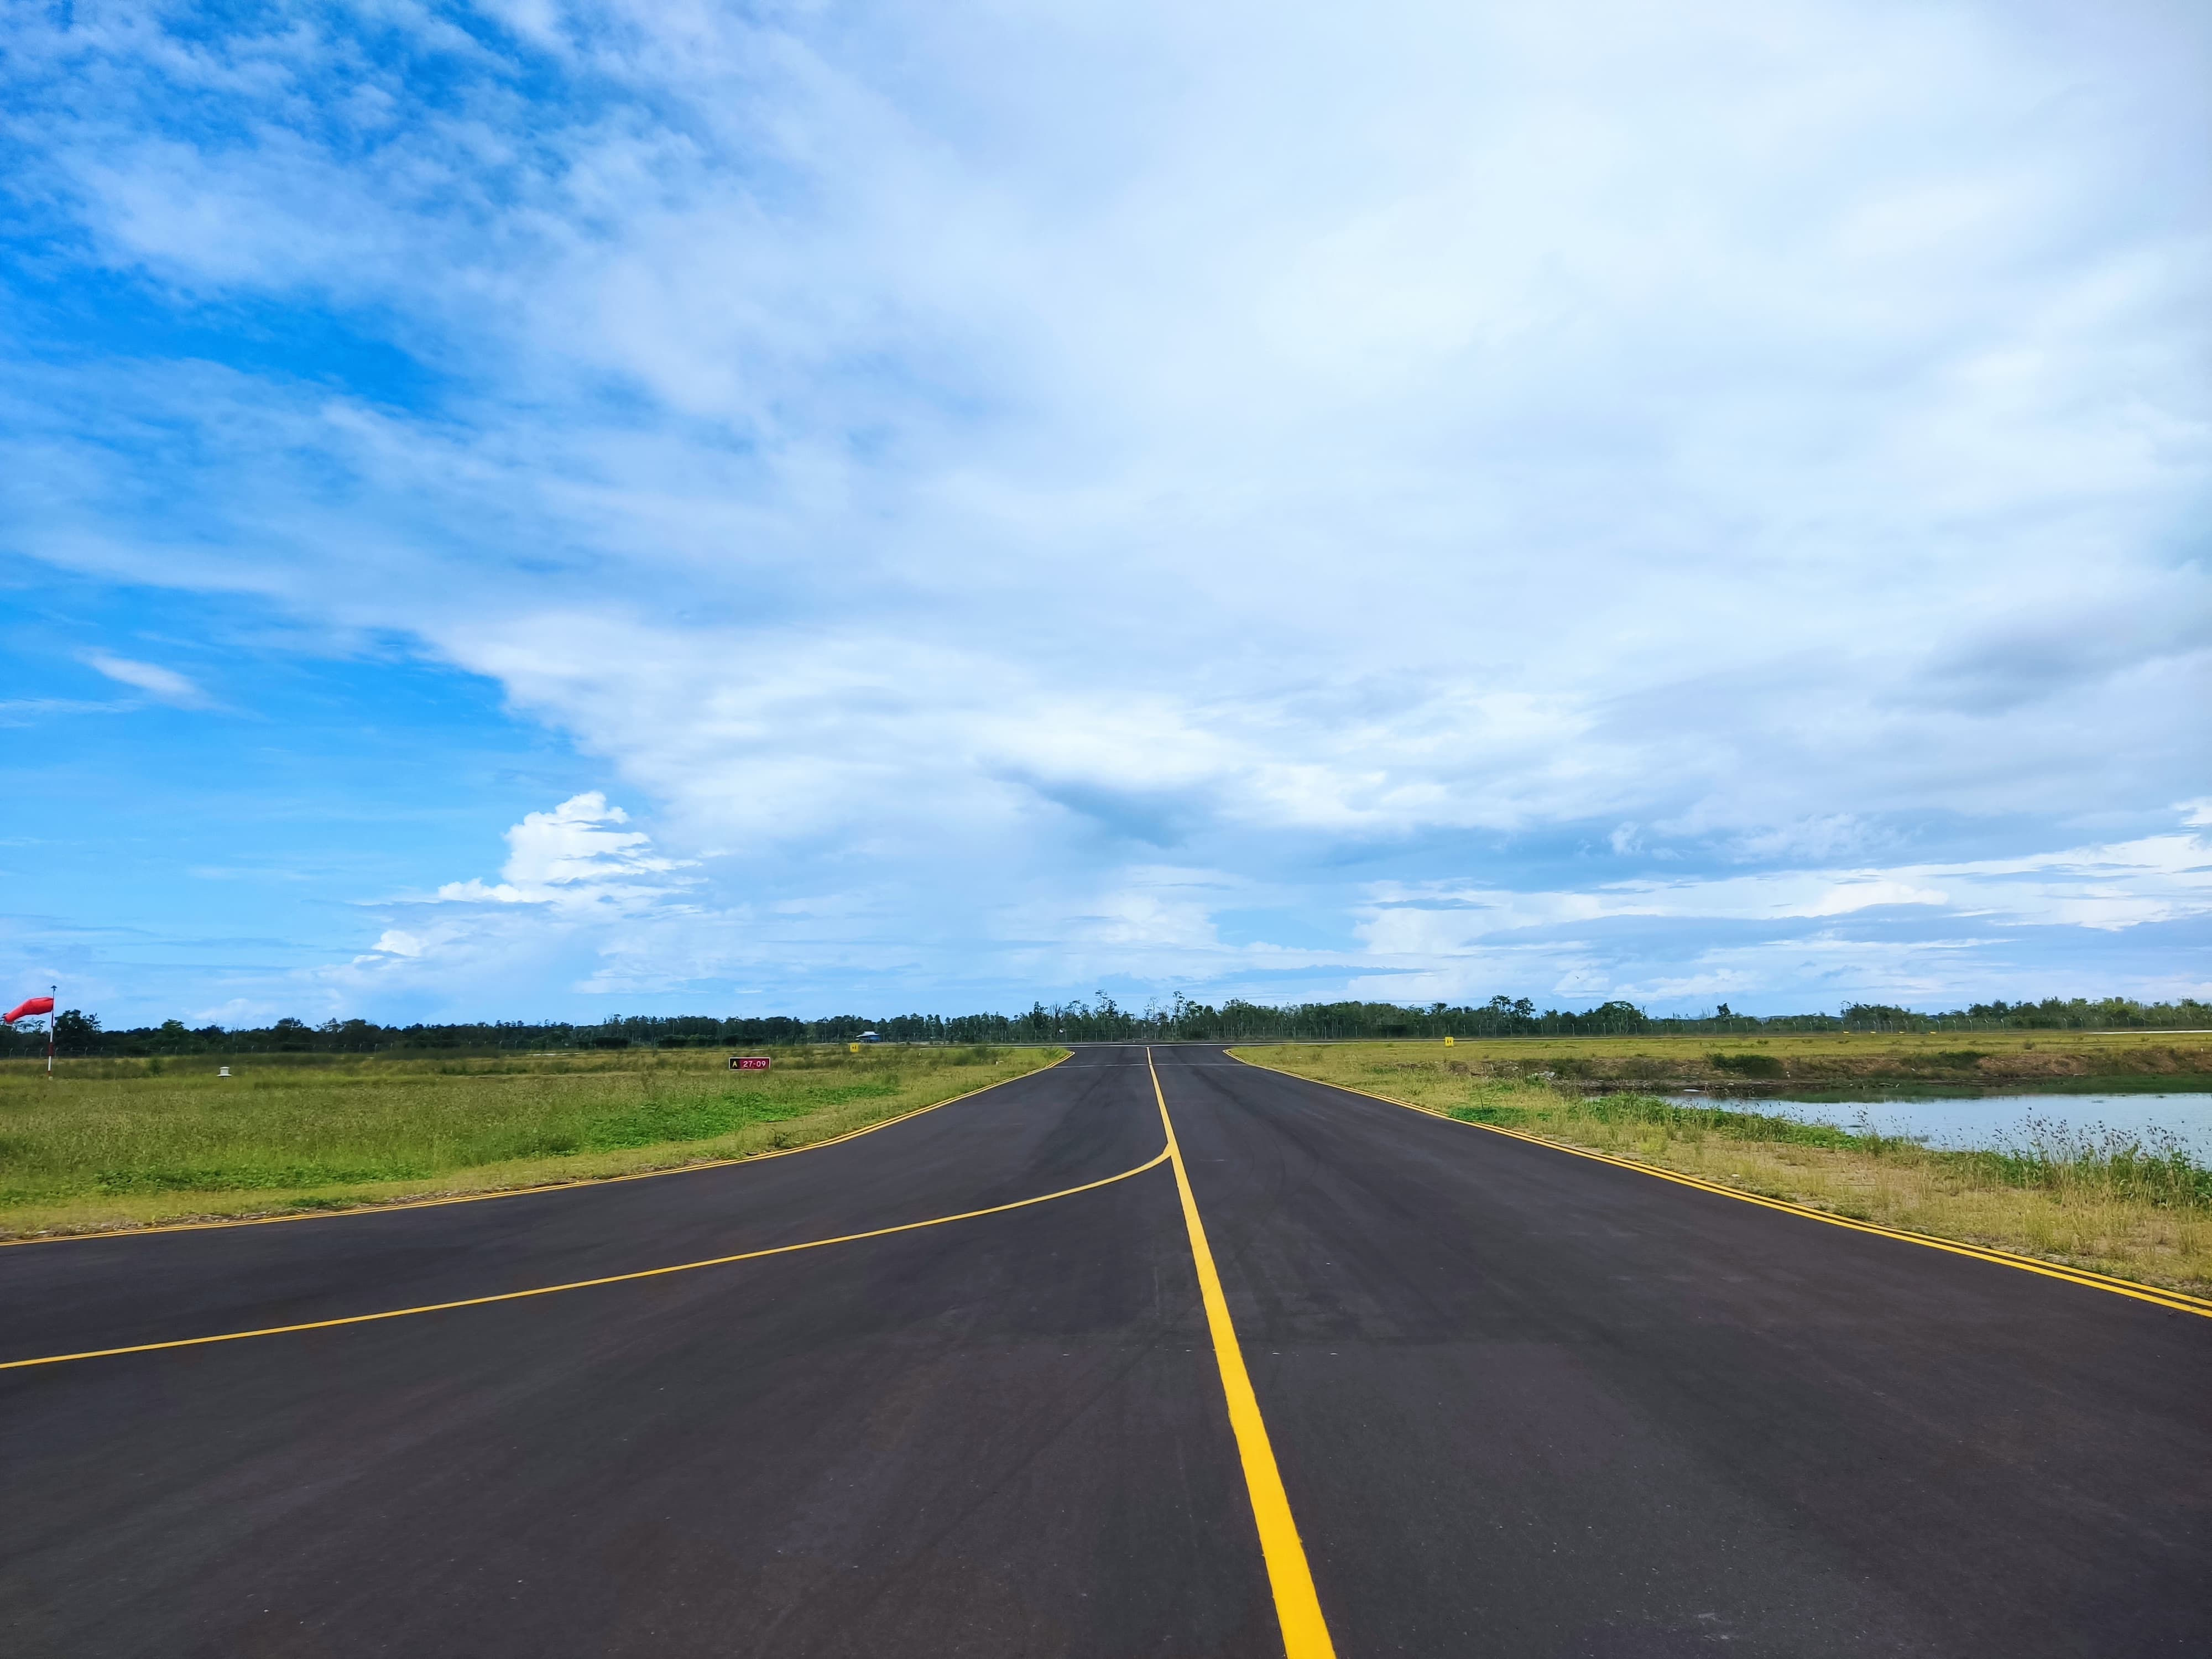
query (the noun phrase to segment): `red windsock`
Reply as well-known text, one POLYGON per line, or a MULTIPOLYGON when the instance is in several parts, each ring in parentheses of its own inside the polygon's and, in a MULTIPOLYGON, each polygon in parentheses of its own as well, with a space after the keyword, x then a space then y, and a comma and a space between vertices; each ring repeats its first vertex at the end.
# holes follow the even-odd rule
POLYGON ((52 1013, 54 1000, 50 995, 29 998, 0 1018, 10 1025, 22 1018, 34 1015, 52 1013))

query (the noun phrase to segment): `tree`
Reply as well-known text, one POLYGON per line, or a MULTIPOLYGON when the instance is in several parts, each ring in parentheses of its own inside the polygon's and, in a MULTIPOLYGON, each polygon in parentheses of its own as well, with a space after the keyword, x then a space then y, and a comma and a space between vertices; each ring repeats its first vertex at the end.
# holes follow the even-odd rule
POLYGON ((86 1016, 80 1010, 71 1009, 60 1013, 54 1020, 53 1042, 58 1053, 89 1053, 96 1051, 100 1033, 99 1016, 86 1016))

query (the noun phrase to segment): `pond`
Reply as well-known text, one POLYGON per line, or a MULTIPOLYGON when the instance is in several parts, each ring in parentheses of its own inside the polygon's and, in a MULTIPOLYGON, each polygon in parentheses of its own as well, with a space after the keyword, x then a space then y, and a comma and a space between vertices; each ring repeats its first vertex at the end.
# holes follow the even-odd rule
POLYGON ((2122 1093, 2038 1093, 1933 1095, 1926 1092, 1824 1096, 1821 1099, 1748 1098, 1684 1091, 1674 1097, 1852 1128, 1863 1124, 1886 1135, 1916 1138, 1941 1148, 2029 1147, 2039 1141, 2055 1151, 2065 1144, 2142 1137, 2147 1150, 2159 1151, 2167 1136, 2200 1163, 2212 1163, 2212 1092, 2132 1091, 2122 1093))

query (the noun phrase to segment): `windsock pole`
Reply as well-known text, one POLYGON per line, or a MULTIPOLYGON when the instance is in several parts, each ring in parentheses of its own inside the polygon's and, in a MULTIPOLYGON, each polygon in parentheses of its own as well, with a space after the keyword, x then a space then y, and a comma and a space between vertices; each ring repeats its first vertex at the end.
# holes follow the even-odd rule
POLYGON ((57 985, 50 986, 51 1003, 47 1016, 48 1022, 47 1074, 50 1080, 52 1075, 54 1061, 56 1026, 58 1016, 57 985))

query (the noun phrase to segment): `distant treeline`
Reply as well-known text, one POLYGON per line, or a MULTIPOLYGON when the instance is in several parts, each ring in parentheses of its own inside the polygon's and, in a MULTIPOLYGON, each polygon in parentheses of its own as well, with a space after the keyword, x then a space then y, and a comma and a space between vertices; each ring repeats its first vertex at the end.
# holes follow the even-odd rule
MULTIPOLYGON (((72 1057, 264 1054, 316 1054, 745 1047, 852 1042, 871 1032, 888 1042, 956 1044, 1117 1041, 1224 1041, 1654 1035, 1703 1035, 1846 1030, 1912 1032, 1969 1029, 2095 1030, 2212 1028, 2212 1005, 2190 1000, 2150 1006, 2124 999, 1989 1002, 1938 1014, 1877 1004, 1847 1004, 1840 1012, 1758 1017, 1734 1014, 1724 1003, 1711 1016, 1653 1018, 1632 1003, 1617 1000, 1585 1012, 1538 1010, 1529 1000, 1497 996, 1479 1006, 1346 1001, 1271 1006, 1233 999, 1218 1007, 1182 999, 1133 1011, 1103 994, 1091 1002, 1036 1003, 1025 1013, 823 1018, 616 1016, 597 1024, 507 1022, 386 1026, 356 1019, 311 1025, 292 1018, 260 1028, 189 1027, 173 1018, 157 1027, 104 1030, 98 1017, 71 1009, 57 1020, 56 1051, 72 1057)), ((44 1053, 44 1033, 18 1029, 0 1038, 0 1055, 23 1057, 44 1053)))

